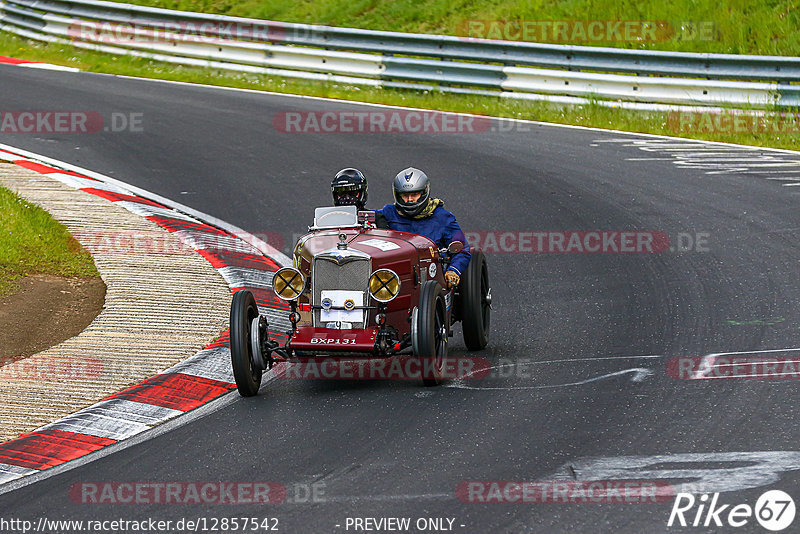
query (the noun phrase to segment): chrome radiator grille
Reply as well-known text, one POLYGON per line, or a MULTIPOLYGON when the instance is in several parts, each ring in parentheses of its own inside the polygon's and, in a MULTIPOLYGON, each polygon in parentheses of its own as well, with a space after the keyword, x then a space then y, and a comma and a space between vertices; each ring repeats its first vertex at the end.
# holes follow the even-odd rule
MULTIPOLYGON (((321 291, 326 290, 352 290, 365 292, 365 302, 371 266, 370 258, 363 258, 351 259, 341 264, 329 259, 317 257, 313 262, 312 290, 313 296, 313 302, 315 306, 321 305, 321 291)), ((316 309, 313 316, 315 326, 323 326, 320 319, 320 310, 316 309)), ((353 323, 353 328, 363 328, 365 324, 361 323, 353 323)))

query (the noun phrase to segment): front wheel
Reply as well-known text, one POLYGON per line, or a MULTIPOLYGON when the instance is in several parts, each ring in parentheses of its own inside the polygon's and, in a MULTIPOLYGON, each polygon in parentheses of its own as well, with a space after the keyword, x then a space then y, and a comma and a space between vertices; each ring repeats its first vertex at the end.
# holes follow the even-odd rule
POLYGON ((487 263, 483 252, 478 250, 473 253, 461 284, 461 308, 462 326, 464 341, 468 350, 473 351, 482 350, 488 343, 490 327, 491 305, 491 290, 489 284, 489 280, 487 263))
POLYGON ((230 328, 230 337, 231 359, 236 385, 241 396, 246 397, 257 395, 260 386, 262 375, 262 369, 255 362, 253 349, 251 345, 251 330, 255 320, 259 315, 258 308, 252 293, 246 290, 240 290, 234 294, 231 307, 230 328))
POLYGON ((420 298, 418 307, 412 317, 412 344, 414 355, 420 363, 423 385, 428 386, 435 386, 443 383, 444 365, 448 350, 448 329, 445 303, 442 294, 442 287, 436 280, 429 280, 422 285, 420 292, 420 298))

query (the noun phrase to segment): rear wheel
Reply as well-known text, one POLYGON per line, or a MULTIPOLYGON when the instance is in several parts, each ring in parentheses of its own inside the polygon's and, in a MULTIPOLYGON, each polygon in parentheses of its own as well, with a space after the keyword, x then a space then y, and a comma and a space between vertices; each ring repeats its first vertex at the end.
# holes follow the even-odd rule
POLYGON ((420 291, 420 300, 417 309, 412 318, 412 345, 414 353, 420 364, 422 379, 424 386, 435 386, 442 383, 444 365, 448 350, 448 330, 446 310, 441 286, 436 280, 431 280, 424 283, 420 291))
POLYGON ((466 347, 471 351, 482 350, 488 343, 490 327, 491 305, 491 290, 489 284, 489 280, 487 263, 483 252, 478 250, 473 253, 461 284, 461 311, 463 336, 466 347))
POLYGON ((231 308, 230 329, 231 360, 237 388, 241 396, 247 397, 257 395, 260 386, 262 375, 262 369, 256 364, 251 343, 251 330, 255 320, 259 315, 258 308, 253 295, 250 291, 240 290, 234 294, 231 308))

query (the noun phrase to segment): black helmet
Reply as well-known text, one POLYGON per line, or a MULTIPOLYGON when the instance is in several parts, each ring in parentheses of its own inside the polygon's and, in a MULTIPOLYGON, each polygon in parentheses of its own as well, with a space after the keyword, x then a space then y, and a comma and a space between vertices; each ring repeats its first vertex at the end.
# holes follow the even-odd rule
POLYGON ((331 183, 331 187, 334 203, 337 206, 355 205, 360 210, 364 210, 368 195, 368 185, 367 180, 361 171, 354 168, 345 168, 338 172, 331 183))
POLYGON ((403 216, 410 218, 415 216, 422 212, 427 205, 430 198, 430 182, 426 174, 422 170, 410 167, 397 174, 393 183, 393 190, 396 209, 403 216), (407 202, 403 201, 401 194, 418 192, 422 193, 418 201, 414 202, 407 202))

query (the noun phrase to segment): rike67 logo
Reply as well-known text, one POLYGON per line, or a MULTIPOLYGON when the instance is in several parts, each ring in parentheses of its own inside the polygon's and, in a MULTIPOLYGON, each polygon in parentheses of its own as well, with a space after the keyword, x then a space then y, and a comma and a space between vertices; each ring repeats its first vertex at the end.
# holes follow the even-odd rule
POLYGON ((795 504, 791 496, 781 490, 771 490, 762 494, 757 500, 754 507, 746 503, 734 504, 724 504, 719 501, 720 493, 702 494, 698 499, 691 493, 678 492, 668 521, 667 526, 716 527, 728 526, 736 528, 751 524, 753 517, 765 529, 775 532, 782 531, 789 527, 794 521, 796 512, 795 504))

